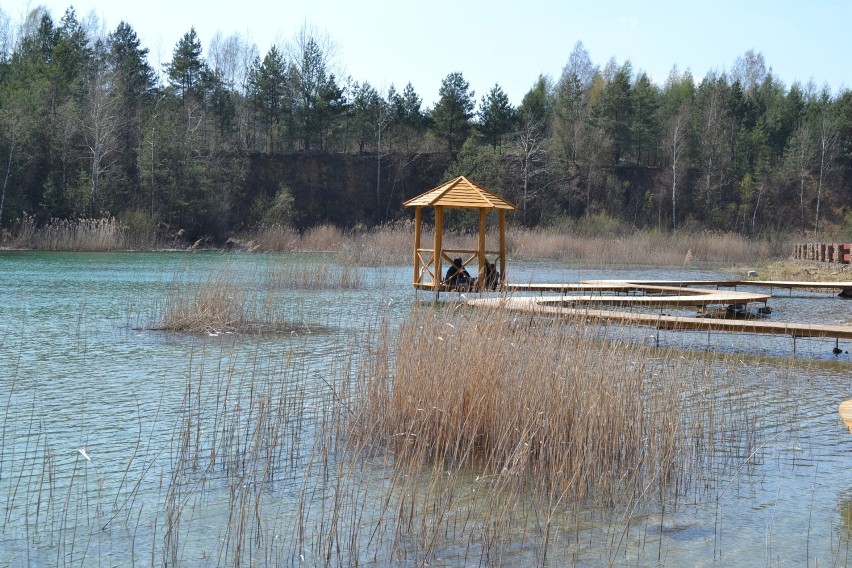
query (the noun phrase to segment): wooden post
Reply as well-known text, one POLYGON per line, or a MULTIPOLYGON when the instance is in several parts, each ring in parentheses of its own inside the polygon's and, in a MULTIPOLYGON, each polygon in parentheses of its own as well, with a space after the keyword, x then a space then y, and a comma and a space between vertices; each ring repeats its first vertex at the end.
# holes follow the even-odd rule
POLYGON ((478 250, 478 265, 477 286, 480 291, 482 291, 486 285, 485 278, 485 264, 487 260, 485 256, 486 240, 486 217, 487 213, 485 208, 479 208, 479 227, 478 250))
POLYGON ((443 206, 435 206, 435 216, 434 257, 434 275, 433 288, 437 295, 440 291, 442 276, 442 259, 443 255, 442 246, 443 220, 443 206))
POLYGON ((505 209, 498 209, 499 221, 499 240, 500 262, 500 266, 499 273, 500 271, 501 282, 506 283, 506 258, 505 235, 505 209))
POLYGON ((415 209, 415 223, 414 246, 414 285, 417 286, 421 284, 420 263, 419 251, 421 243, 421 211, 422 207, 418 206, 415 209))

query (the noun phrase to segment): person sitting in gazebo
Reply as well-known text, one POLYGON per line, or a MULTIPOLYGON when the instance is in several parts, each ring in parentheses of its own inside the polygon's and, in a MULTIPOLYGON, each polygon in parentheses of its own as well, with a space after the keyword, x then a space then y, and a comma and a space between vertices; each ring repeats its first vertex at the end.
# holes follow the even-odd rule
POLYGON ((470 275, 464 267, 461 258, 455 258, 453 262, 447 270, 444 280, 445 285, 458 288, 459 287, 465 288, 470 286, 472 282, 472 279, 470 275))
POLYGON ((500 275, 496 268, 495 263, 486 262, 485 267, 485 274, 484 272, 485 288, 487 290, 496 290, 499 285, 500 279, 500 275))

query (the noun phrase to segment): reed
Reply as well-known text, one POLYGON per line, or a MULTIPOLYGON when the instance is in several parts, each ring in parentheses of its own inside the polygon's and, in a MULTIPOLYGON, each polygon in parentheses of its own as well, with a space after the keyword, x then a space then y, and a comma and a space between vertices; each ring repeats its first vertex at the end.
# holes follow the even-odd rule
POLYGON ((152 321, 147 329, 186 333, 263 333, 284 332, 299 328, 302 324, 292 323, 285 312, 286 307, 275 300, 266 288, 260 285, 259 274, 256 270, 249 270, 247 274, 240 271, 237 267, 228 265, 223 269, 203 275, 198 279, 186 272, 178 272, 170 284, 166 297, 154 303, 152 321))
POLYGON ((294 252, 300 249, 301 236, 298 231, 292 228, 278 225, 268 227, 264 227, 247 237, 247 241, 252 243, 253 250, 268 252, 294 252))
POLYGON ((346 264, 350 264, 373 267, 406 265, 411 263, 413 255, 412 248, 414 235, 413 224, 409 222, 387 223, 367 231, 354 231, 349 234, 343 243, 342 256, 346 264))
POLYGON ((45 225, 39 226, 34 216, 25 216, 18 221, 18 228, 13 243, 13 248, 61 251, 88 251, 92 252, 122 250, 128 249, 128 239, 125 227, 121 226, 115 218, 77 219, 62 219, 54 220, 45 225))
POLYGON ((534 320, 507 320, 496 313, 464 311, 457 315, 417 311, 400 332, 392 365, 383 363, 384 372, 369 373, 360 388, 361 411, 356 436, 368 437, 401 456, 422 453, 427 460, 475 468, 482 475, 502 475, 522 479, 522 484, 546 493, 555 492, 581 501, 591 495, 614 495, 628 488, 628 494, 650 484, 665 485, 690 471, 683 435, 685 410, 681 403, 701 367, 670 367, 665 356, 661 360, 646 347, 620 341, 601 343, 596 336, 596 326, 575 322, 541 322, 534 320))
POLYGON ((415 309, 399 330, 381 329, 362 360, 345 427, 346 443, 392 470, 379 515, 387 529, 388 553, 414 563, 431 563, 450 555, 461 564, 478 561, 493 565, 530 563, 561 565, 581 561, 580 533, 596 540, 589 546, 617 558, 630 526, 658 506, 676 509, 679 498, 706 499, 707 481, 723 469, 726 449, 748 447, 754 438, 754 423, 747 405, 720 405, 718 397, 736 401, 737 393, 718 392, 719 362, 712 358, 690 358, 638 344, 619 334, 604 341, 609 331, 579 319, 545 321, 456 308, 445 310, 415 309), (594 538, 592 525, 610 526, 594 538))
POLYGON ((340 264, 313 259, 309 262, 286 258, 281 261, 268 266, 264 278, 267 288, 271 290, 279 290, 283 289, 300 290, 357 289, 364 287, 365 279, 363 270, 348 263, 340 264))
POLYGON ((688 266, 699 263, 732 264, 784 258, 789 255, 789 244, 784 240, 752 239, 729 233, 698 233, 686 232, 664 233, 653 231, 644 231, 627 234, 583 236, 551 229, 513 229, 508 239, 510 255, 514 258, 546 258, 567 262, 582 262, 601 265, 630 264, 665 266, 688 266))

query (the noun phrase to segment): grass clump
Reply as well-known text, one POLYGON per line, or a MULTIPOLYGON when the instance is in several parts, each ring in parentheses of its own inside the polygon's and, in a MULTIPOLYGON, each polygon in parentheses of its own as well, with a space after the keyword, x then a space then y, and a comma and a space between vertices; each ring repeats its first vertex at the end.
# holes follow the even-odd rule
POLYGON ((44 225, 40 225, 34 216, 24 216, 18 223, 16 235, 12 242, 13 248, 58 251, 89 251, 93 252, 123 250, 127 250, 129 241, 126 229, 114 217, 85 219, 62 219, 54 220, 44 225))
POLYGON ((403 465, 438 463, 454 468, 472 468, 480 476, 499 476, 535 493, 579 500, 592 496, 600 501, 647 494, 650 489, 682 484, 699 473, 691 456, 704 453, 714 417, 702 398, 689 402, 703 376, 700 361, 690 366, 682 360, 627 341, 599 342, 598 327, 577 321, 506 319, 505 315, 485 311, 453 313, 419 310, 403 325, 393 346, 376 352, 394 351, 396 357, 379 362, 365 377, 357 392, 361 411, 355 432, 358 439, 367 438, 390 449, 403 465))
POLYGON ((257 277, 242 278, 235 268, 231 267, 220 271, 210 273, 200 280, 193 280, 186 272, 176 275, 167 295, 156 307, 155 323, 149 329, 174 332, 195 333, 263 333, 286 332, 303 326, 289 323, 280 304, 276 303, 265 288, 258 285, 257 277))

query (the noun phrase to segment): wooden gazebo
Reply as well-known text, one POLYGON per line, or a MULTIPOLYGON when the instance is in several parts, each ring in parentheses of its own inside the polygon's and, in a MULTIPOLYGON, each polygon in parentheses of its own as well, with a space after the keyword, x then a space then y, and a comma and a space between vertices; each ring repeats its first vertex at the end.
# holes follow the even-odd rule
POLYGON ((449 264, 453 262, 452 256, 461 257, 464 267, 476 260, 478 266, 476 271, 478 287, 482 289, 486 264, 490 262, 497 266, 502 279, 505 279, 506 269, 505 240, 505 212, 516 210, 515 206, 462 176, 460 176, 405 202, 404 207, 415 207, 414 266, 414 287, 418 289, 433 290, 437 293, 450 288, 442 280, 442 266, 445 258, 449 264), (443 217, 445 208, 466 208, 479 210, 478 248, 474 250, 470 249, 444 249, 443 244, 443 217), (435 215, 434 243, 432 248, 421 248, 422 207, 433 207, 435 215), (499 216, 499 250, 486 250, 486 218, 488 210, 496 210, 499 216))

